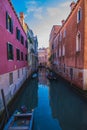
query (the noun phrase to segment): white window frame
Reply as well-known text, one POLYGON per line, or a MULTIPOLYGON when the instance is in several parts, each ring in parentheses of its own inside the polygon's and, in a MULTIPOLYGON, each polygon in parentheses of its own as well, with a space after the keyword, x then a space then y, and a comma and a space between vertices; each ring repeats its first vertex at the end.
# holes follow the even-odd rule
POLYGON ((81 50, 81 34, 79 30, 76 36, 76 52, 80 52, 81 50), (79 38, 80 35, 80 40, 79 38))
POLYGON ((63 38, 67 37, 66 36, 66 27, 63 32, 63 38))
POLYGON ((62 50, 62 56, 65 56, 65 45, 63 45, 62 50))
POLYGON ((82 19, 82 8, 80 6, 77 12, 77 23, 79 23, 82 19), (80 19, 79 16, 79 12, 80 14, 80 19))

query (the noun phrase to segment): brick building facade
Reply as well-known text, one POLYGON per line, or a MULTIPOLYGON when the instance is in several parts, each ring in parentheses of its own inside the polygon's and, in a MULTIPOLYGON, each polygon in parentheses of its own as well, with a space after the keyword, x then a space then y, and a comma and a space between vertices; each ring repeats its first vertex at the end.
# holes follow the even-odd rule
MULTIPOLYGON (((85 90, 87 90, 87 54, 87 25, 87 0, 78 0, 76 3, 74 2, 71 3, 70 8, 71 6, 71 11, 69 15, 65 21, 63 19, 62 24, 62 25, 58 31, 58 32, 55 37, 50 43, 50 47, 53 54, 52 53, 53 58, 53 62, 54 64, 56 59, 56 61, 55 68, 59 74, 82 89, 85 90), (54 49, 57 48, 56 50, 54 49)), ((52 35, 52 32, 51 33, 52 35)))

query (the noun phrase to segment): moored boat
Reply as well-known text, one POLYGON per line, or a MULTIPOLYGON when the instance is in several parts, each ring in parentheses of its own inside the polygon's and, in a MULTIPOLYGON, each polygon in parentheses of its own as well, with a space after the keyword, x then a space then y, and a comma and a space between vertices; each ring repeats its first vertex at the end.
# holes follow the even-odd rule
POLYGON ((11 117, 6 125, 5 124, 4 130, 32 130, 33 124, 33 114, 34 112, 33 111, 28 113, 27 112, 25 113, 20 113, 19 111, 15 111, 13 115, 11 117))
POLYGON ((38 74, 37 73, 33 73, 32 76, 32 78, 34 78, 38 77, 38 74))
POLYGON ((49 80, 57 80, 58 77, 56 73, 51 71, 48 71, 46 75, 49 80))

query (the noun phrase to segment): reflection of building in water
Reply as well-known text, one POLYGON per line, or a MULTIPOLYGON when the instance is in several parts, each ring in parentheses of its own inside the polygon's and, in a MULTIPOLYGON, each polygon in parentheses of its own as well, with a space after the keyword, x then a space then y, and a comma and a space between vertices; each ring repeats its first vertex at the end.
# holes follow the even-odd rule
MULTIPOLYGON (((58 116, 58 100, 59 96, 58 98, 57 85, 55 88, 53 80, 51 83, 50 81, 49 93, 50 101, 50 105, 52 110, 52 114, 53 118, 57 118, 58 116)), ((55 82, 55 84, 56 84, 56 83, 55 82)))
POLYGON ((87 129, 87 126, 85 120, 86 122, 87 114, 87 105, 83 105, 83 102, 85 101, 80 100, 76 97, 75 96, 73 93, 71 93, 70 89, 66 88, 67 84, 65 83, 64 82, 64 86, 65 87, 61 86, 60 82, 55 82, 51 81, 49 87, 49 92, 50 104, 53 118, 56 118, 60 124, 60 125, 62 129, 63 130, 84 130, 82 129, 86 130, 87 129), (84 123, 84 127, 83 129, 83 125, 84 123), (85 128, 86 126, 86 129, 85 128))
MULTIPOLYGON (((65 88, 61 89, 63 88, 59 88, 58 83, 51 82, 50 85, 49 90, 50 104, 52 112, 52 117, 57 119, 59 121, 60 125, 63 130, 73 130, 68 128, 72 128, 72 123, 73 125, 74 123, 75 125, 74 117, 75 118, 72 112, 74 110, 70 107, 72 106, 69 106, 71 104, 69 100, 67 95, 66 90, 63 89, 65 88), (73 124, 72 122, 73 122, 74 122, 73 124), (70 124, 71 126, 69 126, 70 124)), ((73 108, 73 103, 72 105, 73 108)))
POLYGON ((46 69, 42 68, 44 69, 39 69, 39 75, 38 80, 39 78, 39 84, 47 85, 48 81, 46 77, 46 69))
POLYGON ((15 109, 20 109, 20 106, 25 105, 27 107, 28 111, 29 111, 37 107, 38 103, 38 80, 37 79, 33 79, 33 80, 28 81, 26 86, 24 90, 22 91, 24 92, 21 92, 16 102, 15 101, 12 107, 15 111, 15 109))
POLYGON ((73 117, 72 113, 69 113, 67 112, 71 110, 68 110, 69 108, 67 101, 67 100, 66 96, 65 99, 63 94, 65 94, 60 90, 59 89, 58 84, 51 82, 50 85, 49 90, 50 104, 52 112, 52 117, 57 119, 60 125, 63 130, 71 130, 73 129, 69 129, 67 128, 71 128, 73 123, 72 124, 73 121, 73 117), (70 127, 68 126, 71 125, 70 127), (70 121, 71 119, 72 121, 70 121))
POLYGON ((38 83, 37 79, 33 79, 35 80, 31 81, 32 83, 30 89, 30 90, 28 93, 28 107, 31 109, 33 109, 37 107, 38 103, 38 83), (32 92, 31 90, 32 88, 32 92), (29 93, 30 92, 30 95, 29 93))

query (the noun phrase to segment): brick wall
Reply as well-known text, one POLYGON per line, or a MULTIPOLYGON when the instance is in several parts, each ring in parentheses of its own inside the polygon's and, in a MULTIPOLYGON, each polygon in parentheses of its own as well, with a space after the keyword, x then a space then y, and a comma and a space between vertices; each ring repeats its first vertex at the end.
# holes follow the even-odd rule
MULTIPOLYGON (((87 42, 87 0, 78 0, 71 12, 70 14, 67 18, 65 22, 62 26, 58 31, 57 35, 56 36, 58 40, 58 43, 56 42, 55 44, 55 38, 51 43, 52 45, 57 44, 59 45, 57 46, 58 54, 58 61, 57 72, 62 76, 82 89, 86 90, 87 88, 87 44, 86 46, 87 42), (81 45, 80 47, 80 51, 76 51, 77 37, 78 32, 79 32, 81 37, 80 41, 81 45), (81 10, 81 18, 80 22, 77 22, 77 13, 79 10, 80 8, 81 10), (63 47, 65 47, 65 55, 63 52, 63 47), (64 37, 64 30, 66 30, 66 34, 64 37)), ((52 51, 51 55, 53 53, 52 51)), ((53 37, 52 35, 51 37, 53 37)))

